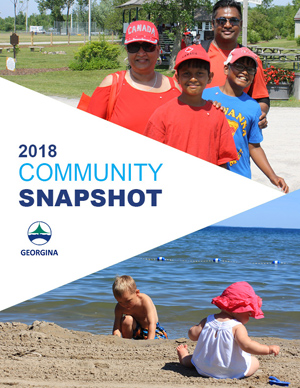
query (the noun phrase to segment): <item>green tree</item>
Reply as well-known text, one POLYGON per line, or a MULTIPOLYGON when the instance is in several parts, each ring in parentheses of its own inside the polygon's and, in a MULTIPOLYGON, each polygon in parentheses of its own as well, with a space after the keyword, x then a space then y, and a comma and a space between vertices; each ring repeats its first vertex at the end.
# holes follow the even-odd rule
POLYGON ((292 0, 292 4, 296 12, 299 10, 300 6, 300 0, 292 0))
POLYGON ((294 8, 291 4, 286 6, 276 6, 271 9, 269 13, 269 19, 273 21, 272 22, 277 31, 276 35, 284 37, 295 34, 294 33, 294 18, 295 14, 294 12, 294 8))
POLYGON ((282 7, 283 15, 282 13, 283 22, 283 26, 285 26, 289 32, 288 35, 290 35, 294 36, 295 30, 295 23, 294 18, 296 14, 300 7, 300 1, 296 2, 295 1, 295 5, 290 5, 289 3, 286 7, 282 7))
POLYGON ((16 29, 23 29, 25 28, 26 18, 25 14, 21 11, 20 11, 17 16, 16 19, 16 25, 19 27, 16 29))
POLYGON ((155 23, 160 14, 161 19, 166 23, 172 23, 176 25, 175 34, 175 39, 173 49, 170 58, 170 63, 169 68, 170 70, 174 68, 175 60, 176 56, 180 49, 180 45, 182 34, 186 28, 193 28, 195 23, 194 20, 194 12, 196 8, 205 7, 209 11, 211 11, 212 5, 210 0, 155 0, 144 4, 144 8, 151 16, 151 20, 155 23))
POLYGON ((88 19, 88 0, 78 0, 75 7, 73 11, 73 20, 79 22, 86 22, 88 19))
MULTIPOLYGON (((117 6, 122 4, 126 1, 122 0, 107 0, 107 3, 111 3, 110 8, 111 6, 111 12, 108 13, 105 19, 104 26, 104 28, 122 33, 123 29, 123 11, 121 8, 117 8, 117 6)), ((103 0, 100 2, 102 3, 103 0)))
POLYGON ((253 30, 259 33, 259 34, 263 40, 268 40, 273 38, 276 36, 288 37, 289 36, 294 36, 294 32, 295 26, 294 19, 295 15, 300 7, 300 0, 293 0, 291 5, 290 3, 286 6, 275 6, 272 4, 272 0, 263 0, 262 5, 259 5, 254 8, 249 8, 249 23, 248 25, 249 29, 253 30))
POLYGON ((67 35, 69 32, 69 22, 70 10, 73 5, 74 5, 75 1, 76 0, 65 0, 65 6, 67 10, 66 20, 67 26, 67 35))
POLYGON ((110 0, 102 0, 99 5, 96 0, 94 0, 92 4, 92 17, 93 21, 97 23, 97 27, 98 26, 103 30, 105 29, 106 25, 106 20, 114 10, 112 1, 110 0))
POLYGON ((273 0, 262 0, 262 4, 257 6, 260 10, 260 8, 264 11, 270 9, 273 5, 273 0))
POLYGON ((23 1, 19 0, 10 0, 13 5, 14 13, 14 32, 16 32, 17 15, 24 10, 25 4, 23 1))
POLYGON ((6 18, 4 23, 4 27, 3 30, 7 32, 9 31, 13 31, 14 27, 14 19, 12 18, 6 18), (11 20, 8 20, 9 19, 11 20))
POLYGON ((45 13, 47 9, 51 11, 51 15, 52 21, 64 21, 64 18, 62 14, 62 10, 66 7, 66 3, 65 0, 34 0, 36 1, 38 5, 38 9, 41 13, 45 13))
POLYGON ((275 37, 276 35, 276 29, 273 24, 268 19, 267 11, 259 6, 260 7, 256 7, 249 12, 248 17, 248 31, 252 30, 258 33, 261 39, 264 40, 269 40, 275 37))
POLYGON ((43 26, 45 29, 51 27, 52 25, 52 21, 50 15, 42 14, 33 14, 28 17, 28 25, 30 25, 43 26))

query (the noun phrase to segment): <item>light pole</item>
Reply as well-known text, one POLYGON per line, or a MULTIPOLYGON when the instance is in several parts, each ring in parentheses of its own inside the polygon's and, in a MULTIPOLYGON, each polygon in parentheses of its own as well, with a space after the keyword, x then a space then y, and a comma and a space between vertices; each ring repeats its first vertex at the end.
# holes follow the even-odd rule
POLYGON ((248 0, 243 0, 243 17, 242 34, 242 44, 243 46, 247 46, 247 36, 248 18, 248 0))
POLYGON ((89 4, 88 19, 88 30, 89 42, 91 42, 91 0, 89 0, 89 4))
POLYGON ((28 31, 28 4, 29 0, 27 0, 26 7, 26 34, 28 31))
POLYGON ((239 0, 237 1, 243 2, 243 17, 242 36, 242 44, 243 46, 247 46, 247 38, 248 20, 248 3, 250 3, 260 5, 262 4, 262 0, 239 0))

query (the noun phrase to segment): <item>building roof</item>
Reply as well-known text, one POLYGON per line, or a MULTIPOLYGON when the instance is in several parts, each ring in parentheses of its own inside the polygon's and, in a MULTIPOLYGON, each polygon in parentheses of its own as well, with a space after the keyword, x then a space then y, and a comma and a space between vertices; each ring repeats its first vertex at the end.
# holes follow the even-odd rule
POLYGON ((148 1, 149 0, 129 0, 129 1, 116 7, 116 8, 133 9, 131 8, 141 7, 144 3, 148 1))
POLYGON ((300 7, 294 18, 294 20, 300 20, 300 7))
POLYGON ((202 21, 207 22, 211 21, 212 17, 212 14, 209 12, 203 7, 201 8, 199 8, 195 9, 194 18, 195 21, 202 21))
MULTIPOLYGON (((211 14, 203 7, 195 10, 194 19, 196 21, 211 21, 211 14)), ((144 3, 145 3, 152 0, 130 0, 126 2, 116 7, 116 8, 131 9, 138 7, 142 7, 144 3)))

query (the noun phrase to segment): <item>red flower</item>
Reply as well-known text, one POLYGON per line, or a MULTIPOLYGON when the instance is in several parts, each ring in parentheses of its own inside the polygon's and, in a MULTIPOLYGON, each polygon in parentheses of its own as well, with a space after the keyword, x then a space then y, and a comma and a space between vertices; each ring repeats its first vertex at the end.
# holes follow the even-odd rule
POLYGON ((268 68, 264 69, 264 76, 266 84, 274 84, 278 85, 280 83, 287 83, 289 84, 294 82, 295 74, 295 73, 289 70, 284 69, 280 68, 275 68, 273 65, 268 68))

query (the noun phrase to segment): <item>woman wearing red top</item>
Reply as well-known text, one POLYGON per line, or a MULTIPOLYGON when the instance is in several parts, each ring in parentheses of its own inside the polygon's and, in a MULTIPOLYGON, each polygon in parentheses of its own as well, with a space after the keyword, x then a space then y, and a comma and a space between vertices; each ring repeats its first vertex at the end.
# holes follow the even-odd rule
MULTIPOLYGON (((173 79, 165 76, 159 73, 154 70, 160 49, 158 32, 154 24, 147 21, 142 20, 132 22, 127 29, 125 37, 125 43, 128 54, 128 58, 130 69, 126 71, 120 91, 117 97, 113 112, 109 121, 117 124, 141 134, 143 133, 148 120, 156 108, 175 97, 179 96, 180 92, 173 79)), ((102 118, 106 118, 107 107, 113 80, 113 76, 109 74, 96 89, 93 94, 88 108, 88 112, 102 118)))

